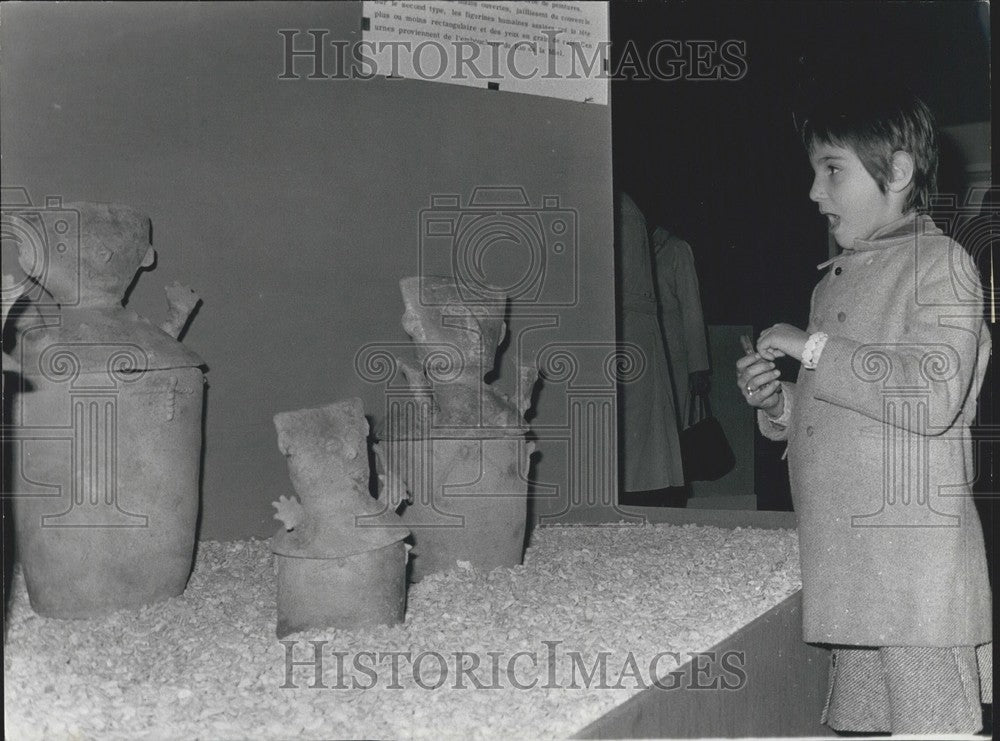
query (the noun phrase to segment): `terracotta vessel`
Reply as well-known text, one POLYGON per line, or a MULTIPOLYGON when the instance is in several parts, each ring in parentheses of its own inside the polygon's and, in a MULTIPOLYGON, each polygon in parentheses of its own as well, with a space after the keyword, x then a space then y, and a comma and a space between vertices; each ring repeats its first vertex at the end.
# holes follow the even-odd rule
POLYGON ((19 319, 17 356, 22 368, 13 406, 11 460, 16 544, 33 609, 43 616, 83 618, 151 603, 183 593, 192 565, 198 505, 202 435, 203 361, 176 340, 199 300, 190 290, 176 284, 167 289, 170 317, 158 328, 121 303, 138 270, 154 263, 149 218, 131 208, 113 204, 79 203, 63 206, 64 213, 76 216, 78 229, 60 243, 51 237, 34 245, 22 245, 19 263, 45 291, 34 291, 31 308, 19 319))
POLYGON ((403 327, 413 340, 419 366, 400 360, 413 394, 390 408, 386 440, 377 450, 393 490, 405 489, 409 497, 400 515, 413 534, 411 581, 451 568, 462 562, 483 570, 520 564, 524 554, 529 460, 535 444, 526 440, 527 427, 524 417, 537 376, 535 368, 521 367, 511 396, 484 381, 484 377, 494 365, 496 353, 506 331, 502 306, 463 302, 453 279, 414 277, 400 281, 405 308, 403 327))
POLYGON ((278 568, 277 635, 281 637, 303 629, 332 627, 350 629, 371 625, 396 624, 403 620, 405 609, 405 578, 408 546, 402 541, 409 534, 397 515, 369 494, 368 429, 360 399, 351 399, 319 408, 280 413, 274 417, 279 449, 285 454, 293 486, 299 499, 281 497, 274 504, 283 526, 271 540, 278 568))

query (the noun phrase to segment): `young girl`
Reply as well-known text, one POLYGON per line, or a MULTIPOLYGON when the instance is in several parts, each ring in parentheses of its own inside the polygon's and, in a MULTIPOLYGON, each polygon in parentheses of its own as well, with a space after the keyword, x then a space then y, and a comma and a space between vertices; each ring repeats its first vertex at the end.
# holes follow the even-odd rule
POLYGON ((832 647, 830 690, 823 720, 838 731, 912 733, 974 733, 982 727, 981 701, 991 702, 991 600, 981 526, 969 489, 974 478, 970 428, 989 356, 990 338, 982 316, 982 292, 973 259, 924 214, 936 177, 937 149, 932 116, 920 99, 898 90, 848 101, 841 97, 814 110, 800 130, 815 175, 810 192, 842 252, 819 267, 828 269, 814 291, 807 330, 780 323, 762 332, 756 350, 737 361, 738 385, 749 404, 758 409, 759 428, 768 438, 788 441, 789 473, 800 538, 804 640, 832 647), (781 382, 773 360, 782 355, 802 361, 796 384, 781 382))

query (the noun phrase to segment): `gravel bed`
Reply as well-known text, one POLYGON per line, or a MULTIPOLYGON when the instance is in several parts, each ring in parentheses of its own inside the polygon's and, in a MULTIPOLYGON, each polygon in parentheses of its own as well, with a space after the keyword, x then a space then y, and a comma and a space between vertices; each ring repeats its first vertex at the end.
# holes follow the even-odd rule
POLYGON ((569 736, 677 666, 671 651, 684 662, 692 652, 705 651, 800 588, 795 531, 662 525, 610 525, 536 528, 523 566, 483 573, 464 565, 411 586, 404 625, 355 631, 311 631, 288 636, 284 645, 275 638, 275 572, 267 540, 201 544, 190 584, 183 595, 153 606, 83 622, 40 618, 30 610, 22 576, 17 570, 5 635, 5 716, 7 739, 559 738, 569 736), (315 650, 320 650, 320 688, 316 684, 315 650), (607 668, 605 680, 595 671, 603 657, 607 668), (288 659, 309 663, 287 668, 288 659))

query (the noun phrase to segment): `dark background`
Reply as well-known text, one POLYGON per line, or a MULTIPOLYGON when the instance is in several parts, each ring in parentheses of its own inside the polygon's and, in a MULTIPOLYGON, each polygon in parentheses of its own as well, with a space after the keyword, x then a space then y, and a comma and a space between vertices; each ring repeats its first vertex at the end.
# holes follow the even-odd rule
MULTIPOLYGON (((812 173, 794 128, 793 113, 811 95, 844 80, 859 83, 885 74, 899 78, 930 105, 941 126, 989 120, 989 22, 985 3, 970 2, 610 2, 612 63, 616 65, 630 39, 642 55, 657 40, 745 40, 748 73, 739 81, 617 81, 612 84, 613 149, 615 186, 629 192, 646 215, 649 226, 662 225, 690 241, 697 263, 707 324, 752 324, 757 332, 779 321, 805 326, 811 291, 820 276, 815 266, 828 258, 826 227, 807 195, 812 173)), ((757 437, 756 488, 759 509, 789 509, 788 482, 780 445, 757 437)), ((949 172, 959 166, 943 151, 941 191, 949 189, 949 172)), ((715 367, 713 383, 732 383, 732 369, 715 367)))

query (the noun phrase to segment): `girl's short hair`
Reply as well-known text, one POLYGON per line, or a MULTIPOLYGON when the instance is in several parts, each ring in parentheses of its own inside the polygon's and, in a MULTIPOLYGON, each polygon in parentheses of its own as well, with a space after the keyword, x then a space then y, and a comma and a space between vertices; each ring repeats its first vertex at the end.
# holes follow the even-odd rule
POLYGON ((921 99, 901 86, 887 86, 880 89, 869 88, 863 91, 855 89, 844 95, 830 95, 807 114, 798 129, 805 148, 809 151, 821 143, 852 149, 884 194, 891 179, 892 156, 897 150, 909 153, 914 160, 913 186, 907 195, 904 211, 929 209, 930 195, 935 192, 938 161, 938 145, 933 114, 921 99))

